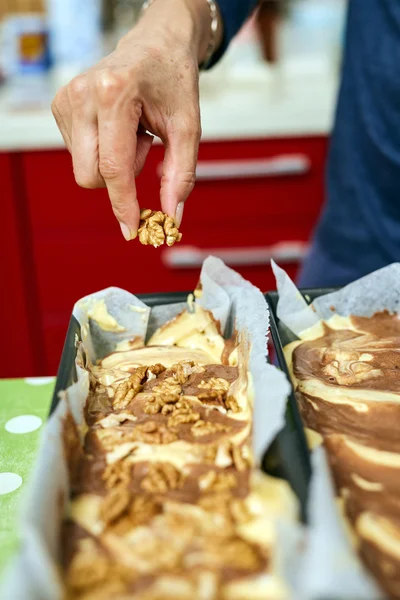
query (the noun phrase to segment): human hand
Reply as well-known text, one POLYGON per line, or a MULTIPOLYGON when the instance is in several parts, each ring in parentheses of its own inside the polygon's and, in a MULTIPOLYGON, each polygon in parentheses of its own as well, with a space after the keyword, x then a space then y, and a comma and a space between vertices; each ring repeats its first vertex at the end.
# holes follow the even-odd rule
POLYGON ((164 142, 165 152, 160 189, 161 209, 180 225, 184 203, 194 186, 198 147, 201 135, 198 82, 198 64, 207 48, 210 23, 209 9, 206 0, 154 0, 138 23, 119 43, 115 51, 86 72, 76 77, 58 92, 52 104, 53 113, 68 149, 72 156, 75 179, 80 186, 87 188, 107 187, 114 214, 119 222, 125 239, 133 239, 137 234, 140 211, 136 192, 135 179, 143 167, 155 134, 164 142))

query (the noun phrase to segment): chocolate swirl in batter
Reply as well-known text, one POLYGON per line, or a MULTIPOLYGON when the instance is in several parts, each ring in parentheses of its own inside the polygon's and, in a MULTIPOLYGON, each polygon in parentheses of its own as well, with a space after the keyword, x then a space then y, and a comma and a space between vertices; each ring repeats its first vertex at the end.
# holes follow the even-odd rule
POLYGON ((400 321, 397 316, 384 312, 376 315, 372 318, 350 316, 350 320, 353 326, 361 331, 331 329, 325 322, 323 325, 324 335, 314 340, 306 341, 294 350, 294 374, 297 379, 317 378, 329 385, 342 385, 353 388, 400 392, 400 321))
POLYGON ((311 429, 321 434, 326 447, 338 494, 344 501, 345 512, 359 540, 359 554, 386 594, 392 598, 400 598, 400 446, 399 424, 400 420, 400 318, 385 311, 368 318, 351 316, 347 325, 340 329, 329 327, 329 323, 323 323, 323 335, 314 339, 305 341, 296 346, 292 354, 293 374, 296 395, 304 422, 311 429))

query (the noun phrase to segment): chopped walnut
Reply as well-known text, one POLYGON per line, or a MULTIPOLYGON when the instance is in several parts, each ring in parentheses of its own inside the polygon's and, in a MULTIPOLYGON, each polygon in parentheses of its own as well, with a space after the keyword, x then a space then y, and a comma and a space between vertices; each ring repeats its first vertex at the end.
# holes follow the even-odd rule
POLYGON ((204 371, 204 367, 201 366, 192 361, 182 361, 182 362, 174 364, 169 368, 168 373, 172 373, 172 377, 178 384, 183 385, 189 378, 193 373, 199 373, 204 371))
POLYGON ((113 522, 125 512, 129 505, 131 496, 129 491, 124 484, 119 486, 109 491, 108 495, 103 500, 100 511, 100 518, 107 524, 113 522))
POLYGON ((110 489, 120 485, 124 486, 128 486, 131 478, 131 474, 132 464, 124 460, 120 460, 120 461, 113 463, 107 465, 102 474, 102 478, 105 482, 106 487, 110 489))
POLYGON ((227 409, 232 411, 233 413, 237 413, 241 411, 240 407, 237 401, 234 396, 231 395, 226 398, 225 402, 225 406, 227 409))
MULTIPOLYGON (((82 549, 75 554, 70 564, 67 575, 67 585, 71 588, 77 591, 82 591, 93 586, 100 584, 106 580, 109 569, 109 563, 105 555, 100 554, 94 542, 90 539, 90 544, 81 545, 82 549)), ((85 542, 89 542, 89 540, 82 540, 85 542)))
POLYGON ((218 472, 214 470, 210 470, 205 474, 200 477, 198 481, 199 487, 202 491, 222 492, 237 487, 237 479, 234 473, 222 472, 218 472))
POLYGON ((223 378, 219 378, 211 377, 210 379, 206 380, 202 380, 198 387, 204 389, 211 389, 217 391, 228 391, 228 390, 230 386, 229 382, 225 379, 223 378))
POLYGON ((181 386, 176 383, 172 377, 168 377, 152 388, 151 393, 147 396, 147 400, 145 404, 144 411, 147 414, 155 414, 159 413, 164 405, 177 402, 179 399, 182 391, 181 386))
POLYGON ((157 376, 166 370, 166 367, 163 365, 159 363, 156 363, 156 364, 149 367, 148 366, 148 371, 157 376))
POLYGON ((178 409, 169 417, 168 422, 168 427, 173 428, 179 425, 183 424, 194 423, 200 419, 200 414, 192 411, 188 412, 184 409, 178 409))
POLYGON ((161 396, 165 402, 170 401, 174 401, 178 398, 182 391, 181 386, 171 377, 167 377, 156 386, 153 387, 152 391, 153 393, 161 396))
POLYGON ((175 432, 169 430, 165 425, 161 425, 153 421, 149 421, 138 425, 134 430, 132 436, 132 440, 150 444, 168 444, 179 439, 175 432))
POLYGON ((178 439, 178 435, 176 433, 169 430, 165 427, 163 427, 160 434, 161 436, 161 443, 164 444, 168 444, 173 442, 177 440, 178 439))
POLYGON ((208 421, 207 422, 203 420, 199 419, 191 428, 191 433, 196 437, 200 437, 213 434, 219 432, 228 432, 233 428, 219 423, 208 421))
POLYGON ((144 495, 140 495, 135 497, 133 501, 129 510, 129 515, 133 526, 136 526, 148 523, 155 516, 161 512, 161 506, 159 503, 155 502, 153 498, 144 495))
POLYGON ((166 404, 162 407, 161 412, 164 415, 180 412, 180 415, 184 413, 188 414, 192 411, 192 407, 189 401, 183 399, 173 404, 166 404))
POLYGON ((143 209, 140 214, 140 225, 138 232, 139 241, 145 245, 152 245, 155 247, 160 247, 165 241, 168 246, 172 246, 175 242, 179 242, 181 240, 182 236, 175 224, 174 220, 172 218, 160 211, 153 211, 150 209, 143 209))
POLYGON ((176 489, 182 486, 183 480, 181 473, 170 463, 158 463, 150 466, 147 474, 141 483, 141 487, 146 491, 150 493, 165 493, 172 489, 176 489))
POLYGON ((147 377, 146 381, 148 382, 153 380, 157 378, 157 376, 166 370, 166 367, 159 363, 158 363, 147 368, 147 377))
POLYGON ((141 389, 143 380, 146 378, 147 366, 139 366, 129 378, 118 385, 114 398, 112 399, 113 409, 121 409, 125 408, 141 389))
POLYGON ((226 379, 222 378, 215 378, 213 377, 208 380, 203 381, 197 386, 208 391, 198 394, 198 399, 206 403, 218 403, 223 405, 226 409, 236 413, 241 410, 237 401, 232 395, 228 396, 227 395, 230 385, 226 379))
POLYGON ((227 392, 223 390, 207 390, 202 392, 197 396, 200 401, 206 404, 219 405, 225 408, 225 404, 226 396, 227 392))
POLYGON ((151 396, 147 401, 145 404, 144 409, 143 409, 146 414, 151 415, 158 414, 161 410, 163 407, 163 405, 160 400, 157 400, 155 396, 151 396))

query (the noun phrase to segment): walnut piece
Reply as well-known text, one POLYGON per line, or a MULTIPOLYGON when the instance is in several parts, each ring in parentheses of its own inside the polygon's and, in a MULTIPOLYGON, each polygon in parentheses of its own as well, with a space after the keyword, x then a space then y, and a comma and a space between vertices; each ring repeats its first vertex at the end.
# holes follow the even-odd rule
POLYGON ((147 474, 142 481, 141 484, 142 489, 150 493, 165 493, 172 489, 176 489, 182 486, 183 482, 183 477, 179 470, 169 463, 157 463, 150 466, 147 474))
POLYGON ((188 414, 192 411, 192 407, 189 401, 182 399, 177 401, 175 404, 167 403, 162 407, 161 412, 163 415, 174 414, 181 413, 179 414, 184 414, 184 413, 188 414))
POLYGON ((126 407, 134 397, 138 394, 142 387, 143 380, 145 379, 147 371, 147 366, 139 366, 129 378, 118 385, 114 398, 112 400, 113 409, 122 409, 126 407))
POLYGON ((232 428, 219 423, 211 422, 200 419, 192 426, 191 431, 192 435, 196 437, 200 437, 212 434, 219 432, 229 432, 232 428))
POLYGON ((237 487, 237 479, 234 473, 228 472, 218 472, 214 470, 211 470, 199 477, 198 482, 200 490, 210 492, 222 492, 237 487))
POLYGON ((123 459, 119 461, 107 465, 102 474, 102 478, 105 482, 107 489, 114 488, 119 485, 126 486, 130 483, 131 478, 131 474, 132 464, 123 459))
POLYGON ((234 396, 231 395, 226 398, 225 402, 225 406, 227 409, 232 411, 233 413, 237 413, 241 411, 240 407, 237 401, 234 396))
POLYGON ((206 380, 202 380, 198 387, 204 389, 211 389, 217 391, 228 391, 230 385, 228 381, 227 380, 223 378, 219 378, 211 377, 210 379, 206 380))
POLYGON ((193 361, 183 361, 172 365, 168 370, 168 374, 171 373, 173 378, 178 384, 183 385, 189 378, 193 373, 198 373, 203 372, 205 368, 197 364, 193 361))
POLYGON ((163 365, 159 363, 156 363, 156 364, 149 367, 148 366, 148 371, 157 376, 166 370, 166 367, 163 365))
POLYGON ((177 384, 173 377, 167 377, 157 385, 153 387, 151 391, 147 396, 147 400, 144 407, 144 412, 147 414, 156 414, 160 412, 165 404, 171 404, 176 403, 179 399, 182 391, 181 386, 177 384))
POLYGON ((169 417, 168 422, 168 427, 171 428, 177 427, 179 425, 183 424, 194 423, 200 419, 200 414, 196 412, 192 411, 192 407, 190 405, 190 410, 188 410, 185 405, 183 408, 179 408, 169 417))
POLYGON ((144 524, 148 524, 151 519, 155 516, 161 512, 161 505, 155 501, 152 497, 142 495, 140 496, 135 496, 133 501, 129 510, 129 516, 133 526, 138 526, 144 524))
POLYGON ((237 401, 233 396, 227 396, 230 385, 226 379, 222 378, 215 378, 213 377, 209 379, 201 381, 197 388, 207 390, 198 395, 198 399, 206 403, 218 403, 228 410, 237 413, 241 410, 237 401))
POLYGON ((165 242, 168 246, 172 246, 175 242, 179 242, 181 240, 182 236, 172 218, 160 211, 153 211, 150 209, 142 209, 140 215, 140 225, 138 232, 139 241, 145 245, 152 245, 157 248, 165 242))
POLYGON ((131 496, 129 491, 124 484, 112 489, 104 499, 100 509, 100 518, 107 524, 112 523, 126 511, 129 505, 131 496))
POLYGON ((172 377, 170 378, 168 377, 152 388, 152 392, 156 395, 158 395, 162 398, 164 402, 175 402, 179 397, 182 391, 181 386, 176 383, 172 377))
POLYGON ((137 441, 150 444, 168 444, 176 441, 178 437, 175 432, 169 430, 165 425, 161 425, 153 421, 147 421, 136 426, 131 436, 132 441, 137 441))

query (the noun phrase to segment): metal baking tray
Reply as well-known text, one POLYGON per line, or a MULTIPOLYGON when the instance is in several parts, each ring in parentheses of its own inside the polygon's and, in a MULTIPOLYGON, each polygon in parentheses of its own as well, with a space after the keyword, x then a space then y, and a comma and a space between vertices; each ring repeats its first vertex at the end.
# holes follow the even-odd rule
MULTIPOLYGON (((308 448, 301 420, 293 394, 291 394, 287 405, 285 426, 278 434, 263 456, 262 463, 262 469, 270 475, 283 478, 289 482, 299 501, 302 521, 306 520, 306 508, 308 493, 308 487, 311 471, 308 448)), ((80 327, 77 320, 71 316, 58 371, 56 383, 51 406, 50 414, 54 411, 59 401, 59 392, 63 390, 76 381, 75 359, 76 355, 75 340, 80 338, 80 327)), ((151 294, 138 296, 143 302, 152 307, 186 301, 189 292, 151 294)), ((271 315, 271 331, 280 364, 286 373, 276 322, 276 304, 273 300, 273 293, 265 295, 272 311, 275 306, 274 311, 271 315)))

